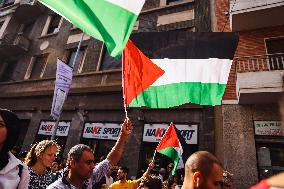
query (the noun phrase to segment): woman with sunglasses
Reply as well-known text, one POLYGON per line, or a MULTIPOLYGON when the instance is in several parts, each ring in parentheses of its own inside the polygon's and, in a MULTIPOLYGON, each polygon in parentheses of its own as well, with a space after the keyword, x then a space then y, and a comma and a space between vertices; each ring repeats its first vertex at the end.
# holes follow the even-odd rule
POLYGON ((20 121, 16 115, 8 110, 0 109, 0 188, 3 189, 27 189, 29 180, 29 173, 27 167, 18 159, 13 155, 10 151, 15 144, 17 140, 19 135, 19 131, 20 121))
POLYGON ((34 144, 28 153, 25 162, 28 167, 30 174, 30 179, 28 189, 46 189, 53 181, 52 173, 51 170, 47 170, 48 167, 49 169, 56 158, 56 156, 59 150, 59 147, 55 141, 51 140, 44 140, 36 144, 34 144))

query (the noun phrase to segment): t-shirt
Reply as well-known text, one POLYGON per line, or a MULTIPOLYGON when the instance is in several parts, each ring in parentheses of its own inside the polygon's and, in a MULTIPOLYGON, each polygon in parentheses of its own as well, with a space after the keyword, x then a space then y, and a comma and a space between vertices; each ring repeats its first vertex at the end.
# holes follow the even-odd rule
POLYGON ((110 189, 137 189, 137 188, 139 185, 139 181, 137 180, 126 180, 128 181, 120 182, 122 181, 117 181, 110 185, 109 188, 110 189))
POLYGON ((259 183, 251 187, 250 189, 284 189, 284 188, 280 187, 269 186, 267 182, 264 180, 259 183))
MULTIPOLYGON (((84 184, 83 187, 83 189, 92 189, 95 183, 99 182, 102 177, 109 172, 109 171, 111 167, 109 160, 105 159, 97 165, 95 167, 92 174, 91 178, 87 179, 84 184)), ((65 177, 59 179, 47 187, 47 189, 77 189, 77 188, 69 183, 65 177)))

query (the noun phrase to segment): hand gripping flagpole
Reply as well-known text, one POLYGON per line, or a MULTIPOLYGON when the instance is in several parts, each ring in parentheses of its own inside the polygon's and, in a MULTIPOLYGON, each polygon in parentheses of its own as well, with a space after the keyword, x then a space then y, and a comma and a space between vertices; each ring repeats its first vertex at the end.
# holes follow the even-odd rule
POLYGON ((124 62, 125 64, 124 59, 124 55, 123 54, 125 53, 122 52, 122 83, 123 93, 124 105, 124 109, 126 116, 127 120, 128 119, 128 115, 126 101, 126 97, 125 94, 126 96, 125 91, 126 93, 125 87, 124 72, 124 62))
MULTIPOLYGON (((78 57, 78 56, 82 41, 83 41, 83 38, 85 33, 83 32, 80 39, 74 59, 72 63, 71 67, 74 71, 75 63, 76 65, 76 61, 78 57)), ((59 123, 62 110, 61 110, 59 115, 58 118, 57 120, 56 118, 56 121, 53 132, 51 138, 51 140, 54 140, 56 135, 56 133, 59 123)), ((67 97, 67 95, 64 100, 64 103, 65 101, 67 97)))

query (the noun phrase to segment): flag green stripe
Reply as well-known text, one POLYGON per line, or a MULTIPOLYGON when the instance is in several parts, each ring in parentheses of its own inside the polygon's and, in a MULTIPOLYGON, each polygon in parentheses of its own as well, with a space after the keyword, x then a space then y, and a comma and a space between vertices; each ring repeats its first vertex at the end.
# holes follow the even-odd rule
POLYGON ((145 90, 140 94, 130 103, 129 107, 136 107, 147 106, 153 108, 167 108, 191 102, 192 103, 203 105, 220 105, 221 103, 222 97, 224 93, 226 88, 225 84, 212 83, 190 82, 185 82, 183 83, 176 83, 159 86, 151 86, 145 90))
POLYGON ((132 31, 134 25, 137 18, 137 15, 123 8, 104 0, 81 1, 73 0, 40 0, 40 2, 65 18, 89 35, 99 40, 104 41, 111 56, 116 57, 120 56, 132 31))
POLYGON ((158 150, 156 151, 168 157, 173 161, 174 165, 174 169, 172 171, 173 176, 177 168, 179 161, 179 155, 177 151, 172 147, 168 147, 166 148, 165 148, 161 150, 158 150))

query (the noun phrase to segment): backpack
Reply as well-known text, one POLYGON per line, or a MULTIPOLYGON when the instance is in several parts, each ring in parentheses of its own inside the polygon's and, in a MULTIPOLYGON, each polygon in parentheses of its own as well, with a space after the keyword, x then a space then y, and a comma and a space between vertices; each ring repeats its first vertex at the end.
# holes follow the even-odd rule
MULTIPOLYGON (((23 165, 21 164, 18 165, 18 169, 19 169, 18 175, 20 177, 20 180, 21 180, 22 171, 23 171, 23 165)), ((17 188, 19 187, 19 184, 18 185, 17 188)), ((19 182, 20 183, 20 182, 19 182)))

